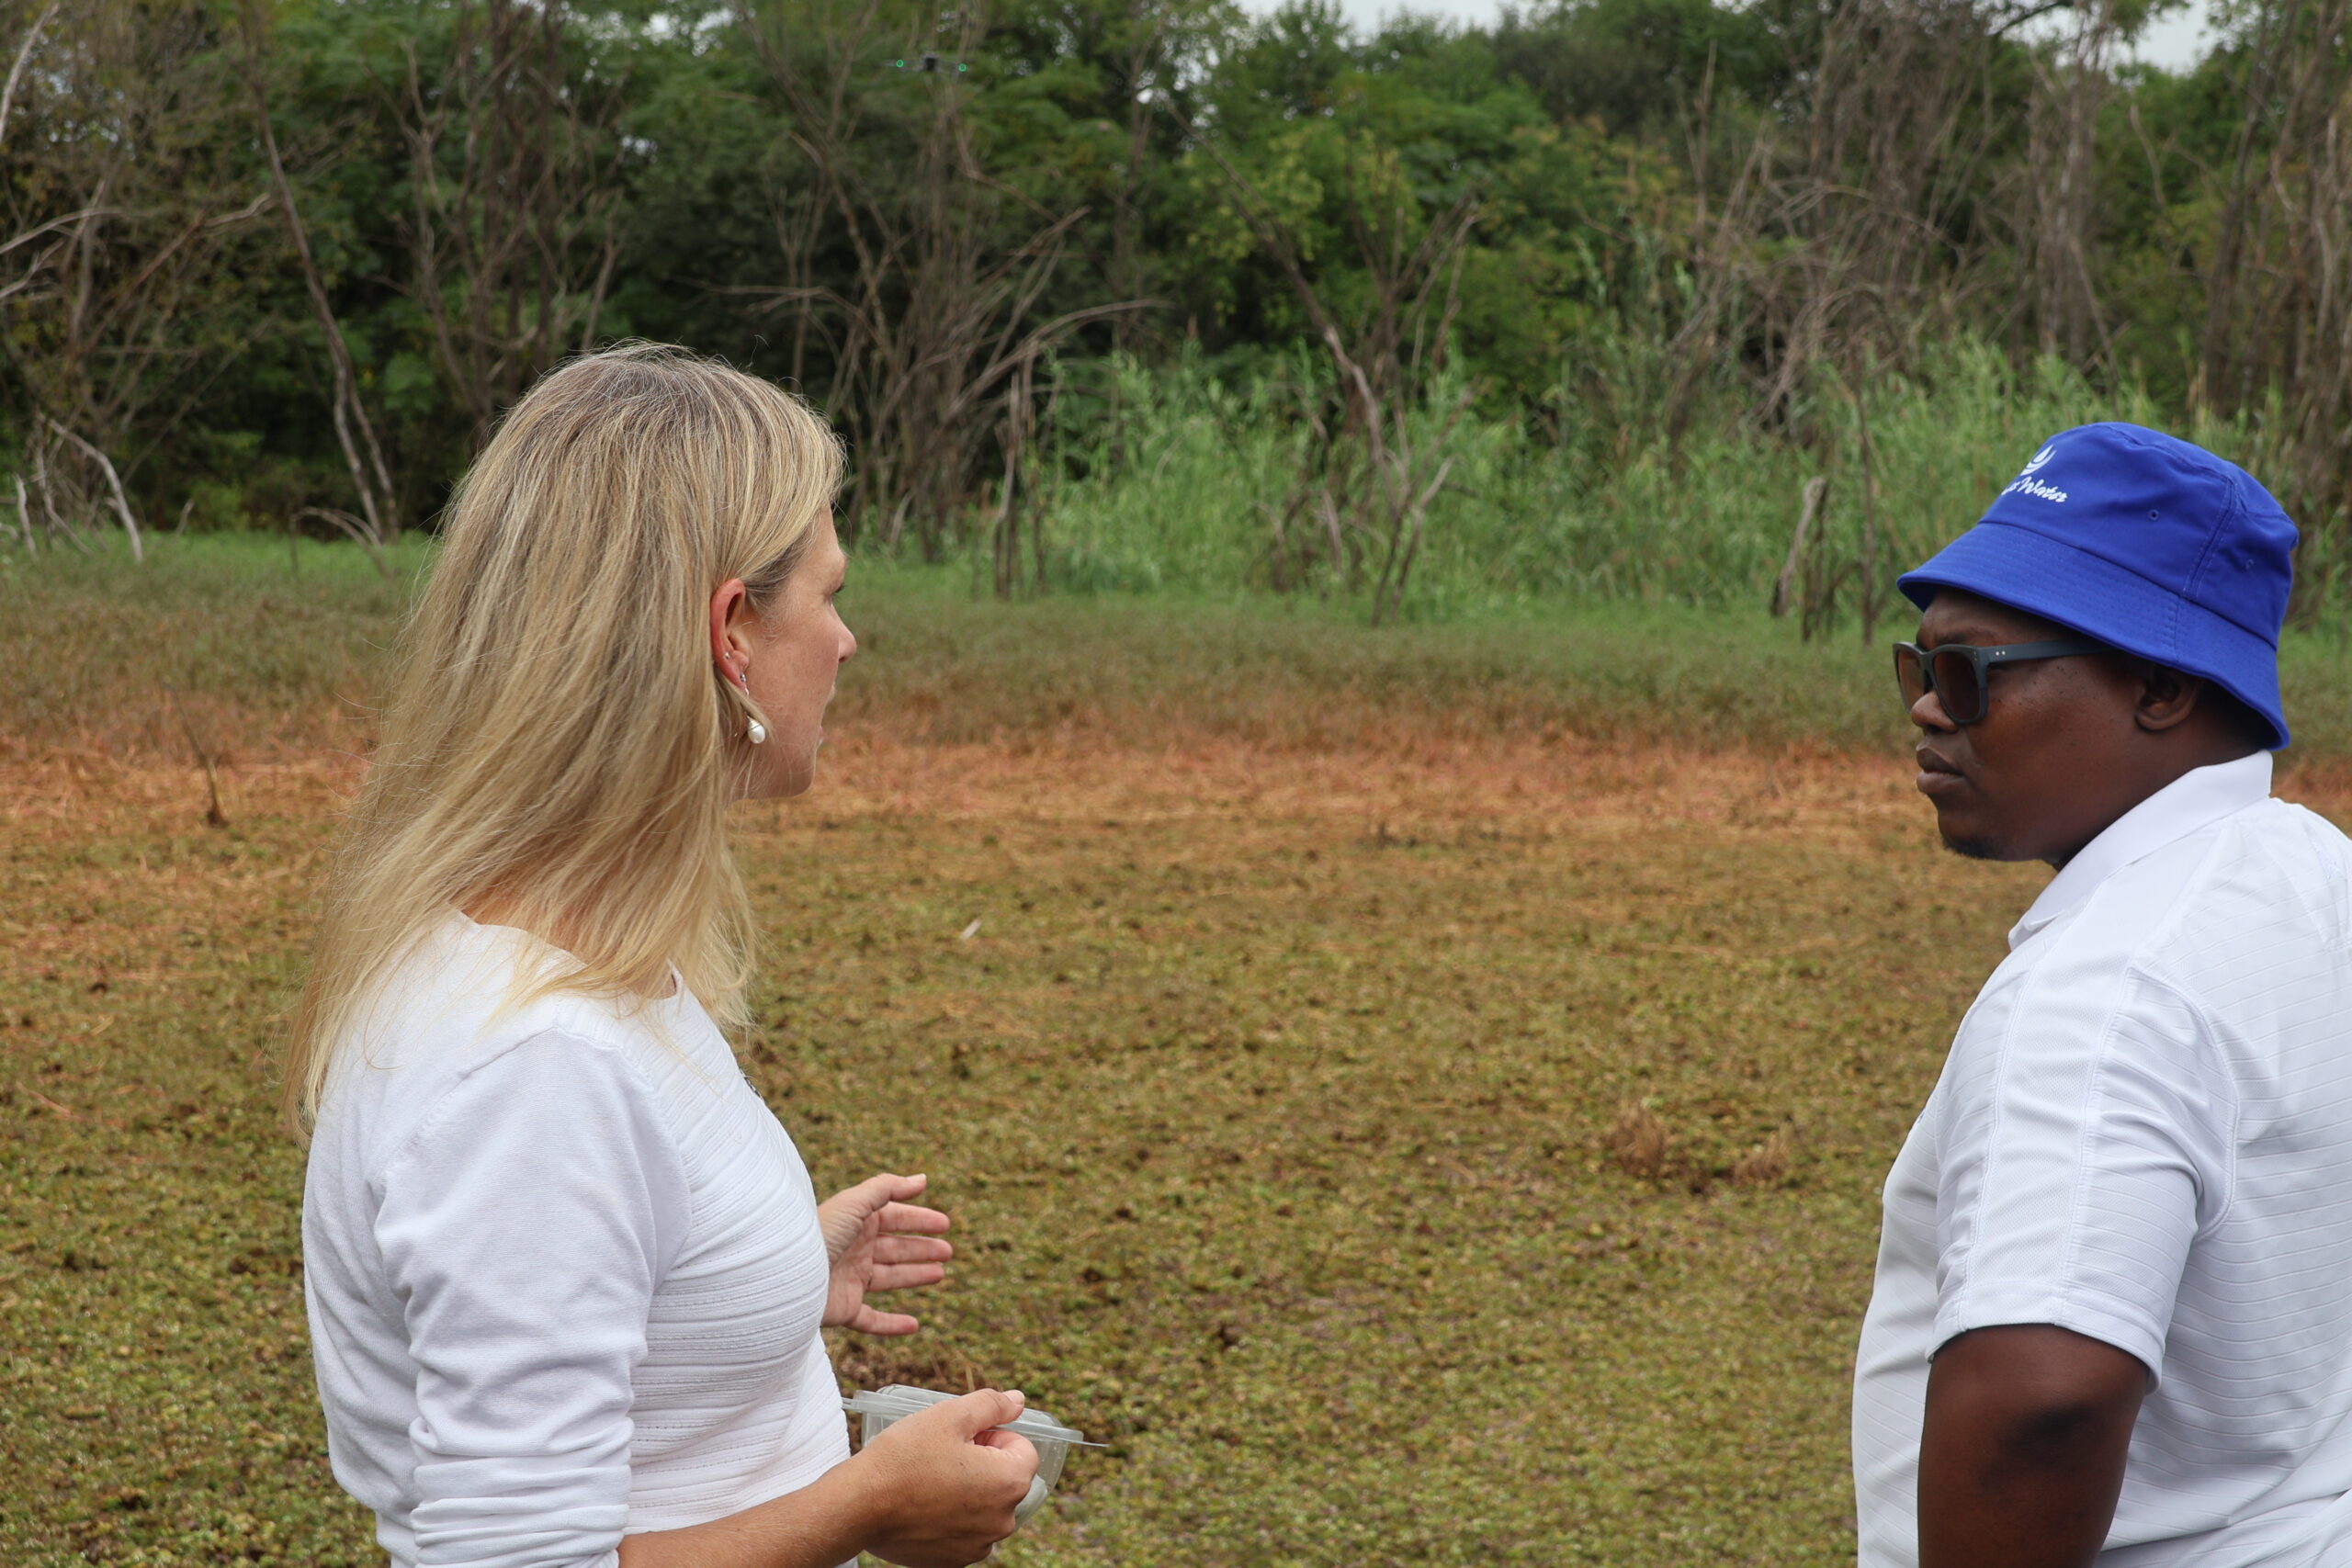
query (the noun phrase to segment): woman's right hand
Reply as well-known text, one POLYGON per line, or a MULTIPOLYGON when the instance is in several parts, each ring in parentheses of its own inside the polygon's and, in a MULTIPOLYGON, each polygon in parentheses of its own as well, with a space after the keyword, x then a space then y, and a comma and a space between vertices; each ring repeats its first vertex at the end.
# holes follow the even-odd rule
POLYGON ((862 1479, 877 1504, 877 1517, 865 1550, 903 1568, 960 1568, 986 1558, 996 1543, 1014 1532, 1013 1509, 1023 1501, 1037 1469, 1037 1454, 1027 1439, 995 1428, 1020 1416, 1026 1405, 1022 1393, 985 1390, 935 1404, 892 1424, 850 1462, 866 1472, 862 1479))

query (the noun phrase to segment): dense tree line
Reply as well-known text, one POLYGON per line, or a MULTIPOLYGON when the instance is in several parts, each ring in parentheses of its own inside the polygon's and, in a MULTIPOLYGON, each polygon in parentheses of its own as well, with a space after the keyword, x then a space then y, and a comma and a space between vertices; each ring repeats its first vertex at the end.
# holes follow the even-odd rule
POLYGON ((1110 418, 1119 378, 1090 367, 1196 355, 1224 378, 1283 384, 1316 475, 1272 521, 1277 540, 1372 520, 1363 579, 1402 582, 1454 419, 1513 420, 1598 467, 1727 420, 1797 443, 1957 335, 2147 389, 2163 406, 2245 422, 2308 517, 2340 518, 2352 422, 2352 0, 2245 0, 2211 57, 2180 75, 2127 62, 2147 0, 1553 0, 1469 28, 1403 15, 1367 37, 1318 0, 1256 18, 1213 0, 71 0, 0 2, 0 517, 58 538, 96 519, 198 528, 292 525, 374 538, 428 522, 479 436, 528 379, 569 352, 627 335, 681 341, 799 386, 834 415, 857 454, 846 523, 867 539, 939 550, 993 527, 1002 582, 1022 574, 1020 520, 1053 432, 1110 418))

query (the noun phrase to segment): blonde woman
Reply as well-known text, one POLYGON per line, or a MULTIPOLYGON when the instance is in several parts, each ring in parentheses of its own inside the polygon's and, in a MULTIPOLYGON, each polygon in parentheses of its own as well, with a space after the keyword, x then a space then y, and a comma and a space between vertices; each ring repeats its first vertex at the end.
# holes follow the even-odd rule
POLYGON ((790 1139, 742 1077, 721 1030, 742 1020, 750 914, 723 833, 729 802, 808 789, 837 671, 856 646, 833 607, 845 566, 829 513, 841 463, 832 435, 806 406, 769 384, 674 350, 638 347, 581 358, 548 377, 513 410, 458 492, 433 575, 407 629, 375 765, 346 831, 293 1034, 288 1108, 311 1137, 303 1222, 311 1328, 335 1476, 378 1516, 378 1540, 395 1562, 530 1568, 828 1568, 865 1551, 918 1568, 975 1562, 1010 1531, 1036 1465, 1027 1443, 994 1428, 1020 1413, 1020 1395, 989 1391, 933 1407, 853 1457, 820 1325, 899 1335, 918 1325, 869 1304, 869 1293, 940 1279, 947 1218, 914 1203, 924 1179, 879 1176, 820 1204, 790 1139))

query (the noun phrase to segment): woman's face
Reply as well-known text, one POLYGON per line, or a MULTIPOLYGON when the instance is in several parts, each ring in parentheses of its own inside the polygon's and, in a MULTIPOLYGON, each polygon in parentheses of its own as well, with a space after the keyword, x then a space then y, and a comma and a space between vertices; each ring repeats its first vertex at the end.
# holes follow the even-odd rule
POLYGON ((839 667, 856 652, 856 640, 839 616, 834 602, 843 584, 846 560, 830 514, 819 522, 809 548, 763 614, 752 606, 740 578, 722 584, 714 595, 711 609, 714 653, 721 678, 745 687, 765 717, 768 733, 763 744, 748 747, 749 765, 741 798, 777 798, 800 795, 813 784, 817 750, 822 742, 822 716, 833 695, 839 667))

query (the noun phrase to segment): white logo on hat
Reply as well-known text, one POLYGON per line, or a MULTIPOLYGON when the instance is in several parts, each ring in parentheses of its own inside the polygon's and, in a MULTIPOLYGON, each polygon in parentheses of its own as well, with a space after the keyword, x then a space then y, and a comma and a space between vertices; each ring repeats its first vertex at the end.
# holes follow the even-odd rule
POLYGON ((2017 494, 2061 504, 2068 501, 2068 493, 2031 476, 2051 461, 2056 453, 2053 445, 2044 446, 2030 458, 2016 478, 2002 492, 2003 496, 2017 494))

